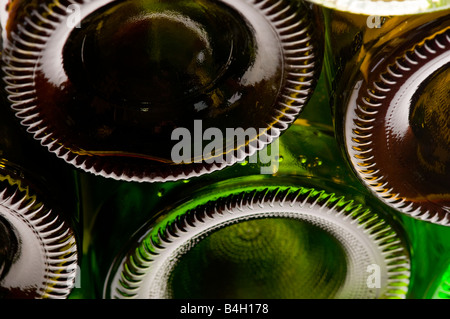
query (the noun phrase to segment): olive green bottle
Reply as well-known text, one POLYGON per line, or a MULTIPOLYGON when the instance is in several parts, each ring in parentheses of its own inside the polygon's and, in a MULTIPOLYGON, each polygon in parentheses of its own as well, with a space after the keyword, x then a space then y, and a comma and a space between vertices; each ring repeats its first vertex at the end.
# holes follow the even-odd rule
POLYGON ((253 157, 220 171, 183 181, 159 183, 124 183, 83 173, 82 184, 86 191, 82 199, 85 214, 91 216, 89 250, 88 256, 94 289, 91 298, 278 298, 283 299, 318 298, 406 298, 410 293, 412 277, 411 266, 411 242, 402 220, 368 193, 351 174, 341 156, 333 134, 327 92, 320 84, 305 111, 305 117, 297 119, 279 139, 253 157), (308 118, 323 114, 320 121, 313 122, 308 118))
POLYGON ((450 78, 450 12, 445 5, 445 9, 408 15, 392 15, 388 11, 385 16, 372 16, 323 8, 326 31, 325 69, 330 84, 336 134, 343 151, 361 181, 376 196, 386 204, 400 212, 421 220, 450 226, 450 108, 448 86, 450 78))
MULTIPOLYGON (((74 166, 97 175, 125 181, 172 181, 213 172, 250 156, 278 137, 294 120, 301 111, 313 92, 321 65, 323 40, 320 31, 320 17, 311 6, 301 1, 184 0, 169 1, 143 0, 118 1, 114 0, 81 1, 69 0, 13 0, 8 2, 5 13, 5 53, 2 64, 8 75, 6 80, 10 104, 26 129, 50 151, 74 166), (195 136, 214 128, 214 137, 220 149, 205 153, 201 144, 188 153, 173 152, 181 137, 176 129, 192 132, 195 136), (227 137, 226 129, 244 129, 248 134, 241 142, 227 137)), ((203 146, 208 145, 210 137, 206 137, 203 146)))

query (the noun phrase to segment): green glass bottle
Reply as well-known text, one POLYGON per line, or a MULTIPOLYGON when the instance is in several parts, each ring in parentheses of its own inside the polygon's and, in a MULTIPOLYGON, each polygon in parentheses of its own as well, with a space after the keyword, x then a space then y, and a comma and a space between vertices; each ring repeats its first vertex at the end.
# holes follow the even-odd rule
POLYGON ((450 113, 448 94, 450 51, 450 22, 448 9, 418 14, 404 15, 394 15, 378 16, 376 22, 372 16, 324 8, 324 19, 327 31, 326 38, 325 69, 329 79, 336 132, 344 153, 359 178, 368 189, 386 204, 400 212, 433 223, 450 225, 450 113))
POLYGON ((34 143, 18 123, 5 101, 5 94, 1 94, 0 101, 0 299, 18 299, 67 298, 76 285, 76 275, 78 271, 78 245, 81 239, 77 227, 79 216, 77 191, 73 176, 68 170, 64 169, 40 147, 34 143))
POLYGON ((430 290, 430 294, 429 297, 435 299, 450 299, 450 267, 444 268, 437 278, 437 284, 433 285, 430 290))
POLYGON ((74 166, 97 175, 128 181, 165 181, 183 179, 215 171, 250 156, 278 137, 294 120, 301 111, 313 92, 321 64, 323 39, 319 28, 320 14, 301 1, 182 0, 170 1, 144 0, 121 1, 113 0, 80 1, 70 0, 11 0, 7 6, 4 37, 5 41, 3 64, 11 106, 31 134, 52 152, 74 166), (201 134, 213 128, 217 134, 205 138, 204 144, 181 154, 173 151, 181 137, 180 130, 201 134), (226 135, 226 128, 243 129, 248 135, 241 141, 236 141, 226 135), (222 149, 204 153, 204 148, 213 136, 222 149))
POLYGON ((411 245, 411 287, 408 298, 413 299, 432 299, 436 298, 445 299, 449 299, 448 292, 448 268, 450 257, 450 246, 449 241, 450 235, 450 231, 448 226, 441 225, 420 220, 416 218, 400 213, 403 226, 409 237, 411 245))
POLYGON ((277 141, 246 160, 220 171, 184 181, 159 183, 125 183, 83 174, 82 183, 87 191, 82 199, 85 214, 92 217, 88 257, 95 291, 94 298, 282 298, 406 298, 410 292, 411 270, 411 243, 400 219, 371 196, 349 172, 339 152, 329 121, 331 119, 326 90, 320 85, 308 106, 315 110, 310 113, 305 108, 305 115, 323 113, 322 121, 314 123, 305 118, 298 119, 277 141))

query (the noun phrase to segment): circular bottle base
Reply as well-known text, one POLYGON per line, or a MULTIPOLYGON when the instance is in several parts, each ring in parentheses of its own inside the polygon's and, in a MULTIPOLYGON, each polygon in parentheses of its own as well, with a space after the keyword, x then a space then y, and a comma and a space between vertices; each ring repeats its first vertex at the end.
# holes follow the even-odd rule
POLYGON ((344 134, 346 150, 357 174, 363 182, 376 196, 396 210, 422 220, 444 225, 450 225, 450 186, 448 176, 450 169, 449 136, 448 100, 441 97, 446 95, 445 79, 448 75, 450 62, 450 31, 445 30, 421 41, 413 47, 384 59, 373 76, 367 82, 361 79, 355 86, 347 104, 344 134), (432 90, 423 93, 424 89, 432 90), (444 85, 439 89, 438 84, 444 85))
POLYGON ((0 297, 8 299, 39 299, 43 298, 58 299, 67 298, 75 284, 78 256, 75 236, 68 223, 61 218, 58 213, 39 201, 39 196, 33 194, 33 190, 24 182, 16 178, 15 173, 7 174, 4 170, 0 176, 0 223, 7 228, 10 236, 7 243, 16 243, 16 247, 9 245, 12 254, 5 259, 3 268, 0 273, 0 297))
POLYGON ((171 298, 188 293, 201 292, 215 282, 217 286, 210 297, 245 298, 256 297, 263 298, 403 298, 407 295, 409 280, 409 256, 403 242, 386 220, 353 201, 325 191, 299 187, 253 186, 252 189, 233 190, 197 199, 198 206, 192 208, 180 207, 172 211, 149 226, 144 234, 140 233, 137 241, 129 247, 123 257, 118 257, 112 266, 105 287, 104 298, 171 298), (177 281, 177 273, 194 272, 193 267, 211 280, 207 282, 197 282, 204 288, 193 287, 196 278, 185 283, 177 281), (276 242, 276 231, 293 235, 276 242), (272 280, 277 267, 281 269, 278 280, 272 280), (319 273, 327 278, 326 282, 316 282, 319 273), (333 260, 327 258, 329 247, 333 247, 333 260), (207 263, 215 261, 221 266, 214 267, 207 263), (236 287, 235 291, 229 291, 230 287, 236 287), (279 256, 271 260, 270 255, 279 256), (266 274, 264 266, 270 269, 266 274), (259 285, 257 293, 253 288, 259 285), (220 245, 225 240, 228 244, 220 245), (209 256, 203 259, 198 256, 209 256))
POLYGON ((45 5, 38 6, 8 31, 3 57, 6 89, 13 108, 27 130, 50 151, 77 167, 95 174, 126 181, 163 181, 183 179, 207 173, 231 165, 271 143, 292 123, 308 100, 314 88, 321 62, 320 35, 314 30, 311 10, 300 2, 288 0, 278 1, 198 0, 188 5, 184 1, 162 3, 152 0, 123 2, 110 0, 76 2, 72 1, 56 2, 48 0, 45 5), (171 86, 165 85, 166 89, 154 87, 176 77, 176 93, 171 86), (134 61, 127 54, 127 48, 139 54, 134 61), (187 43, 179 49, 179 39, 184 33, 187 43), (117 21, 123 26, 118 33, 113 31, 117 21), (74 15, 79 18, 81 29, 74 21, 74 15), (218 10, 205 11, 209 4, 218 10), (108 63, 114 63, 116 68, 107 68, 108 63), (143 37, 143 43, 138 43, 137 37, 143 37), (219 41, 213 36, 222 33, 219 41))

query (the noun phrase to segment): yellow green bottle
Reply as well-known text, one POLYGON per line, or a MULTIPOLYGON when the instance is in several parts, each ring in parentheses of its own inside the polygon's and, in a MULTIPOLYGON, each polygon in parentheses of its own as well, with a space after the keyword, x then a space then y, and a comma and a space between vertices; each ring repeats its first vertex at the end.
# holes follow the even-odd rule
POLYGON ((408 233, 399 218, 370 195, 349 172, 347 165, 341 157, 329 122, 331 118, 324 87, 320 85, 308 106, 326 115, 319 123, 300 118, 268 149, 261 150, 257 156, 217 172, 184 181, 160 183, 122 183, 84 174, 82 184, 92 190, 83 197, 85 213, 92 216, 89 257, 96 298, 205 298, 269 298, 282 299, 321 298, 407 298, 411 288, 411 249, 408 233))

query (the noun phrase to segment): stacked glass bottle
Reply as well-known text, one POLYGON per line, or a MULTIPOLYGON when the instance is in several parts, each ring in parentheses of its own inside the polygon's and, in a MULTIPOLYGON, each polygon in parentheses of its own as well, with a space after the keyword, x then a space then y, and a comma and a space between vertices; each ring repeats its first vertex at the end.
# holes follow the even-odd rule
POLYGON ((77 168, 102 176, 129 181, 164 181, 182 179, 215 171, 253 154, 279 136, 297 116, 311 95, 320 69, 321 45, 317 15, 302 2, 288 0, 276 1, 197 0, 193 1, 102 1, 45 1, 15 0, 10 3, 5 37, 4 60, 5 68, 10 76, 6 82, 12 106, 30 133, 52 152, 77 168), (184 129, 193 133, 210 129, 221 131, 221 150, 204 154, 205 141, 190 153, 176 156, 172 153, 178 137, 175 129, 184 129), (226 128, 241 128, 249 134, 241 141, 226 139, 226 128), (196 119, 201 120, 201 129, 197 124, 196 119))
MULTIPOLYGON (((72 298, 134 298, 235 297, 266 298, 426 298, 447 296, 448 240, 447 218, 445 196, 427 196, 443 210, 438 212, 417 210, 396 193, 391 200, 380 202, 375 195, 386 193, 364 189, 374 180, 361 178, 360 172, 373 176, 376 170, 365 159, 356 163, 357 180, 344 160, 365 157, 368 136, 350 136, 352 120, 341 121, 352 109, 343 107, 353 92, 365 92, 365 84, 356 80, 359 75, 370 77, 370 72, 382 67, 395 78, 425 54, 446 56, 445 11, 419 16, 402 16, 393 19, 342 12, 324 9, 301 1, 149 1, 56 1, 10 0, 4 33, 3 67, 8 99, 24 127, 51 152, 80 170, 85 244, 82 283, 84 292, 76 291, 72 298), (406 55, 402 61, 394 59, 399 69, 372 62, 368 57, 397 57, 412 38, 391 36, 406 33, 406 29, 425 25, 430 28, 414 56, 406 55), (316 88, 320 73, 333 79, 330 97, 323 81, 316 88), (321 72, 322 36, 325 35, 325 72, 321 72), (333 102, 333 118, 328 103, 333 102), (338 144, 343 146, 343 159, 338 144)), ((412 128, 421 141, 422 166, 433 171, 436 151, 444 162, 433 173, 445 191, 448 171, 445 165, 447 140, 430 130, 435 124, 445 128, 446 113, 432 107, 430 117, 420 97, 415 96, 417 111, 413 118, 432 119, 412 128), (437 150, 426 146, 429 138, 437 141, 437 150)), ((367 129, 366 123, 381 95, 369 88, 370 98, 358 97, 367 106, 359 109, 359 132, 367 129)), ((446 81, 446 72, 435 71, 427 84, 446 81)), ((387 93, 388 88, 375 81, 375 88, 387 93)), ((404 112, 392 111, 394 119, 404 112)), ((385 77, 387 85, 395 79, 385 77)))
POLYGON ((410 242, 401 222, 395 214, 390 214, 359 185, 340 156, 331 126, 327 121, 330 117, 324 86, 320 85, 311 103, 316 108, 312 114, 323 113, 322 124, 302 119, 297 120, 270 149, 259 151, 258 156, 215 173, 184 181, 149 184, 119 183, 84 175, 84 184, 99 190, 108 190, 103 197, 91 192, 85 197, 86 209, 97 214, 90 234, 94 234, 89 257, 96 287, 96 297, 113 298, 406 298, 410 288, 410 242))
POLYGON ((450 106, 446 97, 449 71, 449 4, 444 2, 430 2, 420 10, 411 6, 397 6, 392 2, 377 3, 370 1, 357 1, 352 8, 336 10, 336 6, 345 4, 331 1, 325 4, 324 13, 326 44, 324 68, 328 79, 336 136, 342 151, 362 184, 384 203, 399 213, 424 222, 419 223, 410 231, 416 256, 412 266, 424 270, 417 272, 415 288, 412 296, 416 298, 447 295, 443 293, 433 293, 437 286, 449 288, 444 279, 448 263, 449 248, 448 243, 450 176, 448 169, 449 153, 448 133, 450 127, 448 114, 450 106), (434 281, 438 282, 434 288, 427 286, 434 281), (387 6, 390 11, 382 11, 387 6), (356 4, 366 3, 365 7, 356 4))
POLYGON ((76 284, 76 276, 78 272, 79 250, 82 238, 78 226, 80 220, 78 204, 77 186, 73 174, 46 152, 42 152, 40 145, 36 145, 15 119, 5 100, 1 97, 0 104, 0 299, 65 298, 69 295, 76 284))
POLYGON ((368 26, 369 17, 327 10, 329 52, 327 65, 329 77, 333 82, 335 92, 334 105, 338 135, 348 157, 360 178, 374 194, 391 206, 402 212, 424 220, 446 225, 450 224, 449 213, 449 154, 450 144, 448 139, 450 107, 446 99, 449 68, 449 10, 432 13, 381 18, 380 27, 368 26))

